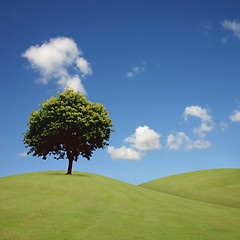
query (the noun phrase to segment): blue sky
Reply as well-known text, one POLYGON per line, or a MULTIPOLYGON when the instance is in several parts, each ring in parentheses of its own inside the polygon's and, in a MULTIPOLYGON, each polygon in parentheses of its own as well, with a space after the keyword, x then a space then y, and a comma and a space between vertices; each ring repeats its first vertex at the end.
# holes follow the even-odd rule
POLYGON ((24 1, 0 0, 0 29, 1 33, 0 46, 1 109, 0 122, 0 177, 28 172, 48 170, 66 170, 68 162, 64 160, 57 161, 50 157, 45 162, 39 158, 24 155, 26 150, 23 144, 23 133, 27 128, 28 117, 33 109, 38 109, 38 105, 52 96, 56 96, 58 90, 63 91, 68 85, 84 93, 90 101, 104 104, 113 120, 115 132, 111 135, 109 148, 96 151, 90 161, 79 157, 78 163, 74 163, 73 170, 99 174, 135 184, 166 176, 190 171, 217 168, 240 168, 240 162, 240 20, 240 2, 236 0, 189 1, 158 1, 154 0, 124 1, 79 1, 75 0, 63 1, 24 1))

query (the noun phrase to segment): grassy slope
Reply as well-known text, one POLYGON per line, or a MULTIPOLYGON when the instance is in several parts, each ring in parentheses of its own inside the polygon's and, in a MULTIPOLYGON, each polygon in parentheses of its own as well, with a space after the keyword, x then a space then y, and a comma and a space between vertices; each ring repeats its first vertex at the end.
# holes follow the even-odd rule
POLYGON ((240 169, 214 169, 212 170, 208 170, 185 173, 167 177, 151 181, 140 185, 141 186, 147 188, 174 195, 206 202, 228 206, 240 208, 240 169))
POLYGON ((0 178, 0 239, 34 240, 41 239, 64 239, 113 240, 117 239, 124 240, 185 239, 183 240, 194 239, 232 239, 240 239, 240 209, 231 207, 221 206, 183 198, 136 186, 94 174, 76 172, 71 176, 67 176, 61 171, 47 172, 30 173, 0 178))

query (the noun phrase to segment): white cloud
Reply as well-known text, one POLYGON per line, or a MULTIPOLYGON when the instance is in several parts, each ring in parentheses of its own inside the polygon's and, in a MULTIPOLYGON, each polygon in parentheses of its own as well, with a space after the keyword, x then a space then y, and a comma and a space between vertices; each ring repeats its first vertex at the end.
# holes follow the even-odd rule
POLYGON ((212 131, 213 127, 214 129, 214 124, 210 123, 212 124, 208 125, 205 123, 203 123, 199 126, 201 127, 197 127, 193 129, 193 132, 197 135, 198 135, 202 138, 204 138, 206 136, 206 132, 208 132, 212 131))
POLYGON ((76 91, 86 94, 86 92, 81 82, 80 76, 77 74, 73 76, 68 73, 68 70, 71 66, 71 70, 74 69, 75 64, 78 67, 82 76, 91 75, 92 71, 89 63, 83 58, 78 57, 84 53, 80 50, 77 46, 73 39, 64 37, 57 37, 59 38, 50 39, 50 41, 46 42, 41 45, 32 46, 26 50, 27 51, 21 55, 26 58, 27 58, 33 68, 39 71, 41 75, 39 82, 46 84, 52 79, 58 79, 57 82, 62 89, 66 89, 66 86, 72 88, 76 91))
POLYGON ((183 149, 187 150, 194 149, 202 149, 209 148, 212 144, 211 142, 204 139, 206 135, 206 133, 212 131, 213 127, 214 129, 215 124, 212 119, 212 118, 208 113, 206 108, 204 108, 197 106, 189 106, 191 107, 186 107, 184 112, 183 114, 186 121, 188 120, 188 117, 195 117, 200 119, 201 123, 202 124, 198 127, 193 128, 193 133, 197 135, 199 139, 193 140, 188 137, 184 132, 176 132, 178 133, 168 135, 167 140, 167 145, 169 150, 178 150, 183 149))
POLYGON ((199 139, 194 141, 189 138, 184 132, 179 132, 175 134, 176 135, 170 134, 167 138, 167 145, 169 150, 178 150, 183 149, 187 150, 194 149, 203 149, 208 148, 213 144, 209 141, 207 141, 203 139, 199 139))
POLYGON ((193 129, 194 133, 198 135, 202 138, 206 136, 206 133, 204 132, 209 132, 213 129, 215 124, 214 123, 211 116, 209 114, 208 116, 207 110, 206 108, 202 108, 198 106, 191 106, 185 108, 184 115, 185 120, 188 120, 188 117, 191 116, 195 117, 200 118, 201 122, 201 123, 200 127, 196 128, 193 129))
POLYGON ((191 145, 187 147, 190 149, 196 148, 199 149, 204 149, 209 148, 212 144, 211 142, 203 139, 198 139, 200 140, 193 141, 191 145))
POLYGON ((133 68, 131 72, 127 72, 126 76, 129 78, 132 78, 134 75, 139 74, 145 71, 145 67, 140 66, 137 66, 133 67, 133 68))
POLYGON ((239 22, 236 20, 230 21, 232 20, 227 19, 225 20, 222 22, 221 21, 221 25, 224 26, 222 27, 228 30, 231 30, 236 37, 240 40, 240 22, 239 22))
POLYGON ((136 73, 140 73, 145 71, 145 68, 140 66, 135 66, 133 69, 134 72, 136 73))
POLYGON ((27 157, 27 152, 23 152, 23 153, 18 154, 18 156, 23 157, 27 157))
POLYGON ((61 37, 52 39, 48 42, 46 42, 40 46, 38 45, 30 47, 22 56, 27 58, 31 63, 33 68, 40 70, 42 74, 46 77, 50 74, 54 74, 59 71, 64 67, 70 64, 77 58, 80 53, 75 42, 72 39, 61 37))
POLYGON ((85 95, 87 95, 87 92, 86 92, 79 76, 77 75, 73 76, 65 75, 67 76, 63 76, 57 81, 59 82, 57 82, 61 89, 65 90, 69 87, 70 89, 74 89, 75 91, 79 91, 81 93, 85 95))
POLYGON ((109 146, 107 150, 111 157, 115 159, 119 159, 136 160, 140 160, 141 158, 141 153, 137 151, 132 148, 128 148, 125 146, 120 147, 122 148, 116 148, 109 146))
POLYGON ((171 150, 180 150, 182 148, 188 148, 187 146, 189 145, 190 141, 190 139, 186 136, 184 132, 179 132, 175 134, 175 136, 172 134, 171 134, 167 137, 167 141, 168 149, 171 150))
POLYGON ((134 73, 132 72, 127 72, 126 76, 129 78, 132 78, 134 75, 134 73))
POLYGON ((209 122, 212 121, 210 116, 207 114, 207 110, 206 108, 202 108, 198 106, 192 106, 190 107, 186 107, 185 109, 184 116, 186 121, 188 117, 188 116, 192 116, 200 118, 201 120, 205 122, 209 122))
POLYGON ((160 139, 161 135, 160 135, 153 130, 146 126, 143 127, 139 126, 136 130, 134 134, 124 140, 126 142, 133 143, 132 147, 133 147, 141 151, 144 151, 157 150, 161 148, 160 141, 160 139))
POLYGON ((161 135, 160 135, 153 130, 148 127, 149 126, 146 126, 142 127, 138 127, 133 135, 132 135, 124 140, 124 142, 131 143, 130 149, 125 146, 123 146, 120 148, 109 147, 107 151, 111 156, 113 158, 118 159, 139 160, 140 160, 145 151, 157 150, 161 149, 160 140, 161 135))
POLYGON ((229 118, 230 118, 232 122, 240 122, 240 111, 238 110, 234 110, 233 113, 233 115, 230 115, 229 118))
POLYGON ((83 76, 84 78, 87 75, 92 75, 92 70, 89 62, 83 58, 81 57, 82 58, 78 58, 76 61, 76 63, 79 69, 83 76))

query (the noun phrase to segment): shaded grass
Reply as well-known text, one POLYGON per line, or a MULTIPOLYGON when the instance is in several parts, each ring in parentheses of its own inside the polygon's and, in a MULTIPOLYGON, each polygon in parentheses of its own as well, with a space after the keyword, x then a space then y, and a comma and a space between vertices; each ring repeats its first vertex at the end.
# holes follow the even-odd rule
POLYGON ((48 239, 88 239, 111 240, 115 239, 124 240, 182 239, 240 239, 240 209, 206 203, 179 197, 140 187, 105 177, 93 174, 76 172, 71 176, 62 171, 54 171, 23 174, 1 178, 0 183, 0 239, 29 239, 33 240, 48 239))

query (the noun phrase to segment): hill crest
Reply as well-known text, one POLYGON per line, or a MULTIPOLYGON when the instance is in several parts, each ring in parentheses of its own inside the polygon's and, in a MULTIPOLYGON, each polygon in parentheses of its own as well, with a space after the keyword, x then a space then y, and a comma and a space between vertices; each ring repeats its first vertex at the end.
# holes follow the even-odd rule
POLYGON ((240 207, 240 169, 212 169, 206 170, 196 171, 174 175, 150 181, 139 185, 139 186, 157 191, 164 193, 171 194, 177 196, 210 203, 234 207, 240 207))
POLYGON ((80 240, 85 239, 94 240, 98 239, 105 240, 119 239, 130 240, 142 239, 146 240, 161 239, 177 240, 182 239, 190 240, 229 239, 237 239, 240 235, 240 209, 201 202, 155 191, 95 174, 76 172, 72 175, 65 175, 65 171, 51 171, 49 172, 39 172, 16 175, 0 178, 0 229, 1 239, 11 240, 34 239, 42 240, 47 239, 73 239, 80 240))

